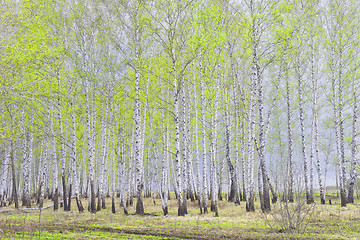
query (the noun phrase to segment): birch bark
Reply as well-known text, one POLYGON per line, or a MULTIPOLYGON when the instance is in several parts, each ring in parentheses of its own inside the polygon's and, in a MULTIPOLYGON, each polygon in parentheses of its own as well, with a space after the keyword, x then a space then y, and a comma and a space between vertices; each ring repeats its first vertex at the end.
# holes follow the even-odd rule
POLYGON ((6 202, 5 200, 7 195, 8 195, 6 186, 8 186, 7 182, 9 169, 10 163, 9 164, 10 158, 10 145, 6 140, 4 144, 5 152, 5 157, 3 167, 1 168, 2 172, 2 177, 0 187, 0 206, 6 206, 6 202))
MULTIPOLYGON (((168 122, 165 126, 165 121, 168 121, 166 117, 164 109, 161 111, 162 119, 162 130, 163 128, 162 137, 162 150, 161 171, 160 192, 163 212, 165 216, 168 214, 168 203, 167 194, 168 164, 168 159, 169 159, 167 146, 168 138, 167 140, 168 132, 168 122)), ((160 83, 161 95, 165 97, 165 94, 163 88, 162 77, 161 72, 160 53, 159 55, 159 81, 160 83)))
POLYGON ((246 197, 246 209, 249 213, 249 211, 255 211, 254 200, 255 202, 254 189, 254 154, 255 148, 254 144, 255 138, 255 111, 256 105, 255 96, 255 92, 257 84, 256 80, 257 78, 257 70, 254 64, 253 64, 251 72, 250 81, 249 107, 248 132, 249 137, 248 138, 248 154, 247 171, 247 175, 246 180, 247 178, 246 197))
POLYGON ((180 137, 180 132, 179 111, 179 89, 181 88, 180 84, 178 84, 175 74, 176 73, 175 62, 173 62, 173 70, 172 68, 173 76, 173 84, 174 90, 173 88, 174 102, 174 115, 175 137, 175 150, 176 184, 177 189, 178 207, 178 216, 183 216, 185 215, 185 211, 183 203, 183 198, 182 183, 181 178, 182 172, 181 168, 180 137))
POLYGON ((77 157, 77 149, 76 136, 77 132, 76 127, 76 108, 77 104, 76 100, 77 96, 77 81, 74 81, 73 91, 71 99, 72 111, 72 124, 71 145, 71 151, 70 158, 72 166, 73 176, 73 182, 69 184, 74 184, 76 202, 79 212, 83 212, 84 208, 83 209, 82 203, 79 196, 79 185, 78 181, 77 164, 76 155, 77 157))
POLYGON ((38 203, 40 207, 42 207, 45 194, 45 190, 47 174, 47 164, 48 158, 47 160, 47 155, 48 149, 47 151, 48 145, 48 141, 49 140, 45 139, 45 144, 44 142, 41 156, 41 170, 40 175, 39 194, 39 198, 38 203))
POLYGON ((183 151, 182 149, 183 169, 183 208, 186 215, 187 213, 187 202, 188 192, 189 176, 187 175, 189 167, 188 150, 188 145, 187 147, 188 141, 187 125, 186 106, 185 86, 182 86, 182 91, 181 89, 182 95, 182 102, 181 100, 182 106, 182 119, 181 136, 183 151))
POLYGON ((296 67, 296 71, 298 83, 298 96, 300 119, 299 117, 301 129, 300 127, 301 141, 301 154, 303 162, 304 175, 305 187, 307 204, 313 203, 312 202, 310 197, 309 186, 308 165, 306 156, 306 152, 305 131, 305 121, 304 116, 303 95, 303 88, 302 79, 300 73, 300 61, 299 59, 296 67))
POLYGON ((229 110, 228 106, 229 102, 228 96, 227 89, 225 89, 225 118, 225 141, 226 155, 226 159, 229 171, 230 177, 230 192, 228 200, 237 203, 235 204, 239 204, 238 192, 238 188, 236 184, 236 180, 237 178, 236 174, 235 169, 232 162, 231 163, 230 148, 230 138, 231 140, 230 131, 230 125, 229 110))
POLYGON ((258 99, 259 117, 259 158, 262 176, 263 186, 263 195, 264 207, 263 212, 270 212, 271 210, 270 202, 269 183, 269 179, 267 175, 267 172, 265 160, 265 140, 266 142, 265 135, 264 117, 263 94, 263 81, 260 70, 260 65, 259 60, 257 54, 257 50, 254 46, 253 53, 253 63, 255 67, 257 74, 258 99))
POLYGON ((100 190, 101 204, 101 208, 104 209, 106 208, 105 201, 106 180, 106 171, 108 155, 108 127, 108 100, 106 96, 105 109, 105 116, 103 116, 102 121, 102 134, 101 153, 100 180, 100 187, 99 185, 100 190))
POLYGON ((238 181, 239 181, 237 168, 238 164, 238 159, 239 155, 238 150, 238 144, 239 140, 238 135, 239 134, 238 127, 238 118, 239 120, 238 112, 239 114, 238 107, 238 103, 236 89, 237 76, 233 57, 232 51, 232 49, 230 53, 231 65, 232 77, 233 93, 234 115, 234 124, 235 126, 234 131, 235 145, 234 143, 235 151, 235 158, 234 163, 235 167, 235 178, 232 178, 232 184, 235 186, 231 186, 231 190, 229 198, 229 201, 232 201, 236 203, 234 204, 240 204, 239 194, 239 186, 238 181))
MULTIPOLYGON (((15 204, 15 208, 18 209, 19 207, 18 198, 17 185, 16 176, 15 167, 14 152, 13 141, 11 141, 10 144, 10 158, 11 162, 12 178, 12 191, 13 199, 15 204)), ((42 206, 42 201, 41 204, 40 202, 41 206, 42 206)))
POLYGON ((350 177, 348 193, 348 203, 354 203, 354 186, 356 182, 356 176, 357 178, 356 169, 358 168, 358 164, 357 153, 358 153, 357 146, 357 139, 358 131, 357 127, 358 111, 358 99, 357 95, 358 89, 356 85, 355 84, 355 79, 353 79, 352 82, 353 107, 352 126, 352 131, 351 152, 351 160, 350 173, 350 177))
MULTIPOLYGON (((113 150, 112 153, 112 164, 111 171, 112 169, 111 175, 112 179, 111 177, 111 187, 112 197, 111 195, 112 199, 112 212, 114 215, 116 211, 115 204, 115 155, 113 150)), ((114 149, 114 146, 112 146, 111 149, 114 149)))
POLYGON ((195 121, 195 158, 196 164, 195 164, 197 179, 196 183, 197 187, 196 197, 198 201, 200 210, 200 213, 202 213, 202 196, 200 170, 200 165, 199 148, 198 129, 198 114, 197 103, 198 105, 197 98, 197 89, 196 76, 194 64, 193 65, 193 71, 194 91, 194 101, 195 121))
MULTIPOLYGON (((65 144, 65 140, 64 136, 65 134, 63 127, 63 122, 61 110, 62 110, 61 103, 61 96, 59 92, 58 97, 58 108, 59 106, 58 114, 59 126, 60 130, 59 134, 60 142, 60 154, 61 170, 61 174, 63 191, 63 195, 64 211, 68 211, 67 196, 67 192, 65 172, 66 170, 66 159, 65 144)), ((60 78, 58 78, 58 89, 61 89, 61 85, 60 78)), ((87 101, 88 103, 88 98, 87 101)))
POLYGON ((344 83, 343 74, 342 69, 343 71, 342 54, 342 50, 340 50, 339 63, 339 68, 338 77, 339 79, 337 88, 338 96, 338 108, 337 106, 338 114, 338 126, 339 132, 338 132, 340 152, 339 160, 340 162, 339 167, 340 175, 340 183, 341 181, 340 188, 341 202, 341 206, 345 207, 347 202, 346 185, 347 185, 346 176, 346 161, 345 156, 344 135, 344 130, 343 103, 343 91, 344 83))
POLYGON ((204 214, 208 212, 207 209, 207 187, 208 189, 207 182, 207 161, 206 134, 206 126, 205 109, 205 105, 204 86, 204 81, 203 70, 201 60, 200 62, 200 98, 201 114, 202 134, 202 141, 203 161, 203 200, 202 204, 204 212, 204 214))
POLYGON ((52 147, 51 151, 50 158, 52 161, 53 186, 52 192, 53 196, 54 206, 54 210, 57 210, 58 208, 58 168, 57 153, 56 142, 57 144, 56 134, 53 125, 53 105, 51 102, 50 117, 50 123, 51 139, 52 147))
POLYGON ((318 105, 318 80, 316 76, 315 75, 315 67, 314 50, 314 46, 313 41, 312 39, 311 52, 311 76, 313 88, 313 114, 314 140, 314 147, 316 163, 316 167, 318 175, 318 181, 319 185, 320 195, 321 204, 325 204, 325 195, 324 191, 320 160, 319 151, 319 131, 318 127, 319 123, 318 116, 319 118, 318 105))
POLYGON ((190 99, 188 94, 186 98, 185 96, 185 115, 184 115, 186 119, 185 124, 185 135, 187 136, 186 143, 186 165, 187 163, 186 174, 188 183, 187 188, 187 196, 192 202, 195 201, 194 195, 193 182, 193 161, 191 148, 192 136, 190 133, 190 124, 191 120, 190 111, 190 101, 186 99, 190 99))
MULTIPOLYGON (((165 216, 168 214, 168 210, 167 193, 167 187, 166 189, 167 184, 168 164, 168 159, 167 142, 168 140, 165 135, 168 130, 167 126, 165 132, 165 125, 163 120, 163 127, 164 131, 162 135, 163 139, 163 145, 162 164, 161 162, 162 170, 160 188, 160 193, 162 200, 162 206, 163 212, 165 216)), ((163 112, 162 111, 163 119, 165 117, 163 112)))
MULTIPOLYGON (((87 131, 88 149, 88 165, 89 177, 90 185, 89 206, 89 210, 92 214, 96 212, 96 208, 94 178, 95 171, 94 167, 95 163, 93 152, 93 135, 91 125, 95 123, 91 123, 92 119, 92 111, 90 107, 90 104, 89 81, 86 77, 85 82, 85 86, 86 108, 86 127, 87 131)), ((64 193, 64 204, 65 202, 66 196, 64 193)), ((63 176, 63 183, 65 182, 65 178, 63 176)), ((65 168, 65 164, 64 162, 64 166, 65 168)))
POLYGON ((289 77, 286 73, 285 79, 286 77, 286 94, 287 114, 287 123, 288 143, 288 157, 289 179, 287 195, 288 193, 288 199, 290 202, 294 202, 294 171, 293 150, 293 145, 292 126, 290 96, 290 90, 289 77))
POLYGON ((143 163, 141 157, 142 156, 141 151, 142 150, 141 143, 141 115, 140 110, 141 112, 140 101, 140 65, 139 67, 140 61, 140 48, 139 50, 140 32, 137 16, 136 17, 136 23, 135 36, 136 40, 135 45, 135 55, 137 62, 134 71, 135 69, 135 153, 136 171, 137 195, 136 214, 143 215, 144 213, 142 193, 144 187, 143 178, 143 163))
POLYGON ((212 118, 212 126, 213 126, 211 134, 211 151, 212 149, 211 158, 210 168, 211 186, 211 211, 215 211, 215 216, 217 217, 219 216, 218 212, 217 195, 217 188, 218 190, 216 179, 216 171, 215 162, 217 158, 217 131, 218 131, 217 127, 217 123, 218 119, 217 119, 219 91, 219 78, 217 78, 216 85, 216 89, 214 107, 214 114, 212 118))
POLYGON ((23 127, 23 144, 22 148, 23 152, 23 188, 22 205, 27 207, 31 207, 31 203, 30 190, 31 183, 30 179, 31 163, 30 148, 29 144, 30 146, 29 134, 25 128, 25 111, 23 107, 21 119, 23 127))

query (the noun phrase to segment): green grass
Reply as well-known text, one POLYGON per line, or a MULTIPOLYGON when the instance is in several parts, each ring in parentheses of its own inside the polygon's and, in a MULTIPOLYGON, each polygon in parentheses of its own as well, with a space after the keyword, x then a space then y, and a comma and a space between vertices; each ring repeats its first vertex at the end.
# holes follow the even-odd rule
MULTIPOLYGON (((73 212, 54 211, 50 208, 42 211, 41 224, 39 224, 39 211, 35 210, 29 213, 20 210, 4 212, 0 212, 0 239, 37 239, 41 228, 41 239, 360 239, 360 205, 358 201, 354 204, 350 204, 346 207, 340 207, 340 200, 334 200, 338 204, 328 205, 320 205, 317 196, 315 205, 304 205, 301 214, 303 222, 299 228, 284 228, 283 225, 287 223, 288 219, 283 220, 284 214, 280 213, 285 204, 279 203, 272 205, 272 212, 264 215, 259 208, 259 202, 256 203, 256 211, 251 213, 245 212, 245 203, 241 202, 240 207, 225 201, 219 201, 219 217, 214 217, 214 213, 200 215, 198 210, 197 203, 188 202, 188 215, 184 217, 177 217, 177 203, 175 199, 169 200, 169 216, 163 216, 160 199, 156 199, 156 205, 153 204, 153 199, 144 198, 144 208, 148 215, 142 216, 134 215, 136 203, 128 208, 130 215, 125 217, 116 200, 117 214, 111 214, 111 200, 107 198, 107 208, 95 214, 86 212, 80 213, 75 210, 76 203, 72 203, 73 212)), ((289 211, 296 219, 298 203, 292 203, 287 206, 289 211)), ((47 201, 44 206, 51 205, 53 202, 47 201)), ((0 209, 1 211, 15 206, 11 206, 0 209)), ((83 204, 87 208, 87 201, 83 200, 83 204)))

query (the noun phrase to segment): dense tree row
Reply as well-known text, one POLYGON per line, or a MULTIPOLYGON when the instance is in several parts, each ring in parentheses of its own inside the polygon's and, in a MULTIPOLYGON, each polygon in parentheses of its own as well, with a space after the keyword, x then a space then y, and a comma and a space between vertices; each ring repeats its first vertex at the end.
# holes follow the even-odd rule
POLYGON ((295 193, 305 192, 307 203, 314 203, 314 188, 320 188, 321 203, 325 204, 326 175, 330 164, 335 167, 339 182, 342 206, 353 202, 359 163, 357 151, 359 82, 359 4, 356 0, 338 1, 295 0, 193 1, 122 1, 118 0, 90 1, 64 1, 24 0, 1 3, 0 78, 1 110, 0 195, 1 206, 14 201, 17 208, 20 197, 24 206, 41 205, 45 197, 53 198, 55 211, 60 203, 66 212, 71 210, 71 198, 75 197, 79 212, 84 210, 81 200, 88 199, 88 211, 95 212, 105 208, 106 195, 111 196, 115 214, 114 198, 120 196, 120 206, 127 215, 127 207, 136 197, 136 214, 144 214, 143 198, 152 194, 160 197, 164 214, 168 213, 168 199, 172 190, 178 200, 178 215, 187 214, 187 200, 198 201, 201 213, 208 213, 208 207, 218 215, 217 200, 223 200, 223 192, 228 193, 228 200, 238 204, 245 200, 247 211, 255 211, 254 200, 259 197, 263 211, 267 213, 280 195, 284 201, 294 202, 295 193))

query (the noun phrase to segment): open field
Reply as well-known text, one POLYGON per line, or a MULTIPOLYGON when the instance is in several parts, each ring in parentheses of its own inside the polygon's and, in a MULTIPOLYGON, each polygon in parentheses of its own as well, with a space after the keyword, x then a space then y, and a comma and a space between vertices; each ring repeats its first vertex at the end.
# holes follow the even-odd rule
MULTIPOLYGON (((41 239, 360 239, 360 204, 359 200, 354 204, 350 204, 346 207, 340 207, 340 201, 333 197, 333 205, 320 205, 317 198, 315 204, 307 205, 300 202, 292 203, 287 206, 283 203, 272 204, 272 214, 263 214, 257 204, 255 213, 246 213, 245 208, 245 203, 241 202, 240 207, 225 201, 219 201, 219 217, 214 217, 212 212, 200 216, 196 203, 188 202, 188 215, 184 217, 177 217, 177 204, 176 199, 171 199, 169 203, 169 216, 162 216, 161 201, 157 198, 155 206, 152 199, 144 198, 145 216, 134 215, 135 205, 129 207, 130 215, 126 217, 118 206, 119 202, 117 198, 117 214, 111 214, 111 199, 107 199, 107 208, 95 214, 91 214, 87 212, 80 213, 76 211, 68 212, 59 211, 55 212, 50 208, 41 211, 41 224, 39 224, 39 210, 26 211, 22 210, 6 211, 15 207, 11 206, 0 209, 0 239, 39 239, 39 230, 41 230, 41 239), (298 226, 286 227, 290 220, 295 223, 298 219, 302 221, 298 226)), ((76 204, 74 200, 71 207, 75 209, 76 204)), ((44 206, 53 204, 48 200, 44 206)), ((88 203, 83 199, 84 207, 88 203)))

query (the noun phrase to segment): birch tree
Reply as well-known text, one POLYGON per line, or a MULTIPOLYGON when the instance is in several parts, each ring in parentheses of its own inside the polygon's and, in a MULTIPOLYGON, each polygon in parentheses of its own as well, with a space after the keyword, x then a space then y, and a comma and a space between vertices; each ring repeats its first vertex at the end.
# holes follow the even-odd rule
POLYGON ((356 174, 356 170, 358 167, 358 160, 357 155, 358 151, 357 146, 357 142, 358 130, 357 126, 358 112, 358 91, 359 87, 357 87, 356 80, 354 79, 358 79, 357 73, 355 73, 352 80, 353 109, 352 118, 352 130, 351 151, 351 156, 350 173, 350 177, 348 193, 348 203, 354 203, 354 187, 356 180, 356 176, 358 176, 357 172, 356 174))
POLYGON ((355 3, 351 1, 341 2, 335 0, 329 2, 326 6, 327 12, 326 19, 327 48, 328 52, 327 57, 327 63, 329 70, 329 77, 331 80, 331 90, 332 98, 331 103, 333 106, 333 119, 335 131, 337 155, 339 174, 340 191, 341 199, 341 206, 346 206, 348 196, 346 190, 347 181, 346 172, 345 133, 344 128, 346 119, 344 115, 346 99, 349 87, 349 76, 351 76, 351 66, 353 66, 353 51, 351 50, 352 44, 351 40, 353 35, 355 33, 354 28, 356 24, 351 16, 355 15, 354 9, 349 6, 355 3))
POLYGON ((175 2, 171 0, 161 1, 161 5, 156 5, 156 15, 148 10, 152 17, 152 18, 159 28, 155 28, 155 37, 164 47, 164 52, 171 63, 170 70, 170 76, 172 84, 173 109, 175 138, 174 137, 175 152, 176 184, 176 188, 178 203, 178 216, 185 216, 185 208, 184 204, 182 180, 180 132, 180 95, 184 82, 184 77, 186 69, 191 62, 193 58, 192 52, 187 48, 189 44, 188 38, 191 34, 188 28, 186 28, 188 21, 190 21, 189 14, 189 2, 175 2))

